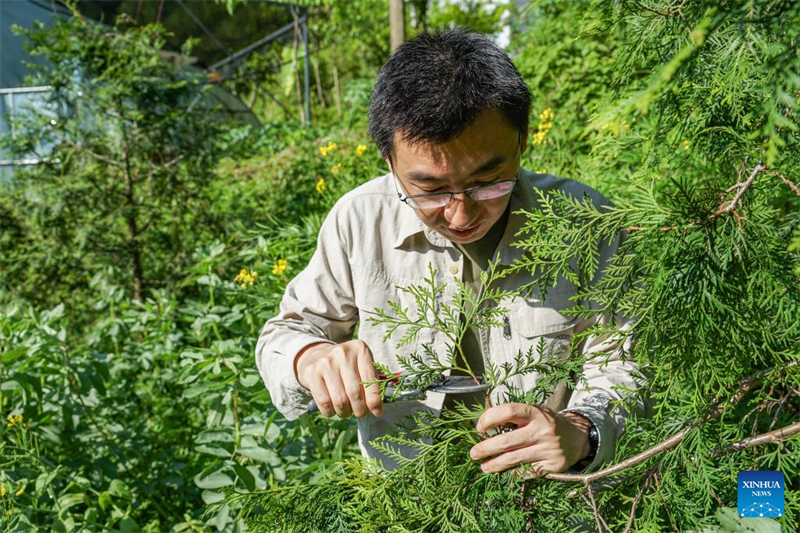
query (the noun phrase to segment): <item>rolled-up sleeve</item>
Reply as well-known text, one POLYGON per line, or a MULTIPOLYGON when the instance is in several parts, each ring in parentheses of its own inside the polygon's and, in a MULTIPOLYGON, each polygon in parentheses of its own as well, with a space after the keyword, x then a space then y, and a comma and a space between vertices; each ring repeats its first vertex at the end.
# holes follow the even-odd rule
MULTIPOLYGON (((635 412, 639 416, 645 416, 645 404, 641 395, 637 393, 631 402, 625 402, 627 408, 612 403, 629 397, 627 391, 638 390, 643 381, 637 365, 630 357, 632 340, 628 334, 634 320, 619 314, 613 317, 610 313, 605 313, 585 322, 575 329, 580 331, 598 323, 603 333, 588 335, 582 347, 582 353, 585 357, 584 370, 585 385, 575 390, 566 409, 560 412, 573 412, 583 415, 594 424, 598 432, 598 448, 593 462, 585 468, 583 472, 594 470, 602 464, 614 459, 617 442, 623 434, 626 420, 635 412)), ((603 269, 617 252, 626 236, 622 232, 611 245, 601 247, 599 271, 594 283, 599 281, 603 269)), ((596 307, 595 303, 589 303, 589 307, 596 307)))
POLYGON ((321 342, 340 343, 351 338, 359 316, 355 305, 350 264, 350 234, 339 201, 329 213, 322 225, 317 240, 317 247, 308 265, 287 286, 281 302, 278 315, 268 320, 262 329, 256 347, 256 363, 263 381, 270 393, 272 402, 287 419, 292 420, 306 412, 310 394, 298 381, 294 371, 294 360, 297 353, 310 344, 321 342))
MULTIPOLYGON (((612 402, 626 397, 626 390, 635 390, 639 388, 641 381, 636 363, 626 357, 630 347, 630 339, 619 334, 590 335, 585 342, 583 351, 586 361, 584 365, 585 386, 575 390, 570 399, 568 406, 562 413, 573 412, 583 415, 594 424, 598 432, 598 447, 594 461, 583 471, 590 471, 604 463, 613 460, 617 442, 623 433, 626 419, 635 411, 640 416, 644 414, 644 403, 638 395, 632 410, 615 406, 612 402)), ((632 322, 618 316, 616 320, 616 326, 621 333, 629 329, 632 322)), ((611 319, 608 315, 603 315, 602 324, 607 326, 611 319)))

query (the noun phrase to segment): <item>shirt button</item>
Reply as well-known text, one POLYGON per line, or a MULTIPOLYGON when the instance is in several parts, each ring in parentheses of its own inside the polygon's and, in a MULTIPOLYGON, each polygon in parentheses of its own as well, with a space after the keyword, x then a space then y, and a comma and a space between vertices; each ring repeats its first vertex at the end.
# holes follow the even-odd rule
POLYGON ((450 268, 450 270, 451 274, 455 275, 458 274, 458 267, 454 265, 453 264, 450 268))

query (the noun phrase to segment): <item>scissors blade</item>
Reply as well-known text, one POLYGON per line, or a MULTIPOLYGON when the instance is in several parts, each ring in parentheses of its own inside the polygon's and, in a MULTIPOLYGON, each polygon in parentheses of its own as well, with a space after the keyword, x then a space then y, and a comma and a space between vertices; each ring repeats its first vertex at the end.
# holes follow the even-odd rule
POLYGON ((481 375, 475 378, 469 376, 447 376, 440 381, 428 387, 427 391, 450 394, 465 394, 488 390, 489 386, 484 381, 481 375))

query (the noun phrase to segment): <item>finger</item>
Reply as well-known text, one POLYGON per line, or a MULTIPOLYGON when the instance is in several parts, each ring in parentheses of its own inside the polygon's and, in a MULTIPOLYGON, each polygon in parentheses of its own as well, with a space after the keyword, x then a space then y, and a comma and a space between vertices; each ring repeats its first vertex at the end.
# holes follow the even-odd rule
POLYGON ((481 470, 486 473, 492 473, 501 472, 521 464, 534 462, 538 459, 537 448, 535 445, 508 451, 486 461, 482 463, 481 470))
POLYGON ((349 401, 342 378, 338 372, 324 375, 325 384, 333 405, 333 409, 338 416, 342 418, 346 418, 350 417, 352 413, 349 401))
MULTIPOLYGON (((373 358, 368 346, 365 351, 360 353, 358 359, 358 369, 362 381, 373 381, 377 379, 377 373, 373 365, 373 358)), ((375 416, 381 416, 383 413, 383 401, 380 392, 380 388, 378 384, 373 384, 365 388, 365 401, 368 408, 375 416)))
POLYGON ((335 413, 332 401, 324 381, 321 376, 313 378, 309 385, 309 389, 320 413, 325 417, 332 417, 335 413))
POLYGON ((353 414, 357 417, 361 417, 365 415, 369 412, 366 404, 364 388, 361 383, 361 377, 359 373, 358 362, 357 357, 342 364, 340 371, 344 389, 349 401, 350 408, 353 414))
POLYGON ((486 410, 479 419, 476 425, 477 431, 484 432, 492 428, 511 423, 519 427, 523 427, 541 415, 539 406, 535 406, 519 403, 508 403, 499 405, 486 410))
POLYGON ((478 460, 497 455, 505 452, 534 444, 536 441, 535 437, 528 432, 521 429, 517 429, 509 432, 499 434, 491 438, 485 440, 475 445, 470 451, 470 458, 478 460))

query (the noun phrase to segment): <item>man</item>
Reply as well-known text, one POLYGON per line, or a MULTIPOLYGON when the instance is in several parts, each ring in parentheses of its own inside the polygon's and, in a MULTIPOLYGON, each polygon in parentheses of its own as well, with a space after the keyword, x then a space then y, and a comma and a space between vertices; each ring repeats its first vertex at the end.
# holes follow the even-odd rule
MULTIPOLYGON (((440 410, 454 399, 430 392, 424 400, 382 404, 377 385, 362 387, 361 382, 376 379, 373 360, 399 371, 396 355, 419 351, 426 343, 444 358, 446 337, 435 329, 421 331, 416 343, 394 348, 404 332, 402 326, 383 344, 387 326, 366 321, 390 301, 398 302, 413 317, 418 310, 414 298, 397 287, 421 284, 432 263, 438 283, 448 283, 437 299, 435 313, 443 303, 452 304, 458 278, 479 291, 479 275, 497 255, 502 269, 523 256, 521 249, 509 246, 526 218, 514 211, 536 209, 536 190, 562 190, 581 198, 586 193, 598 204, 607 202, 599 193, 573 181, 530 172, 520 168, 520 158, 527 148, 530 91, 505 53, 484 36, 459 30, 420 36, 400 47, 382 68, 371 98, 368 127, 391 172, 349 192, 336 203, 321 227, 317 249, 308 266, 287 286, 278 315, 266 322, 257 345, 256 362, 275 405, 290 420, 302 414, 312 396, 324 416, 357 417, 361 453, 381 459, 388 469, 396 464, 368 442, 388 432, 408 414, 423 409, 440 410), (350 340, 358 322, 358 340, 350 340)), ((511 403, 488 408, 476 424, 479 432, 510 423, 518 428, 485 440, 470 450, 485 472, 497 472, 522 464, 533 464, 535 475, 572 469, 585 471, 611 459, 627 413, 609 404, 620 395, 614 385, 635 389, 635 365, 621 357, 624 347, 608 337, 589 337, 581 348, 586 355, 585 376, 587 385, 573 392, 562 386, 541 406, 511 403)), ((486 361, 505 363, 544 339, 549 352, 566 350, 572 336, 593 324, 559 312, 571 306, 576 287, 565 282, 548 291, 545 303, 536 293, 504 302, 504 328, 468 332, 463 344, 471 368, 481 371, 486 361)), ((531 281, 530 273, 516 272, 501 279, 497 288, 513 290, 531 281)), ((523 391, 532 387, 538 375, 516 376, 510 384, 523 391)), ((601 243, 601 261, 606 261, 619 246, 601 243)), ((505 391, 495 392, 495 405, 505 391)))

